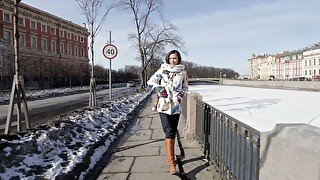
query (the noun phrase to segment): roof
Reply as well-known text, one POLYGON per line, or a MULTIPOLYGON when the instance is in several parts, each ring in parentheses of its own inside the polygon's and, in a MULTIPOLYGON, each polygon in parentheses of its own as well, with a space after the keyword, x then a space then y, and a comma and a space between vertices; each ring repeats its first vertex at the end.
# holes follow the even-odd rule
MULTIPOLYGON (((69 24, 75 27, 83 30, 84 31, 88 32, 88 30, 87 28, 83 26, 72 22, 72 21, 64 19, 48 12, 42 10, 37 8, 21 2, 19 4, 21 8, 34 12, 38 14, 44 15, 49 17, 55 20, 63 22, 67 24, 69 24)), ((3 1, 12 5, 14 4, 13 0, 6 0, 8 1, 3 0, 3 1)))

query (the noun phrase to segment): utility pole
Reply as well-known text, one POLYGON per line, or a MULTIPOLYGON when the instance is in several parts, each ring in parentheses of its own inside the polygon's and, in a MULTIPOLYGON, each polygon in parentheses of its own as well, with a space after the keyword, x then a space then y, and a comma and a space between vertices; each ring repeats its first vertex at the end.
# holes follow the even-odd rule
POLYGON ((111 60, 115 58, 116 57, 118 53, 118 49, 110 42, 112 42, 111 39, 111 30, 109 33, 109 42, 108 44, 104 46, 103 50, 103 54, 109 61, 109 100, 112 100, 112 81, 111 77, 112 79, 111 72, 112 74, 111 64, 111 60))
POLYGON ((20 117, 21 111, 24 115, 26 125, 27 130, 28 129, 30 128, 29 119, 28 109, 27 102, 24 89, 23 81, 23 77, 20 73, 19 52, 19 41, 18 20, 19 18, 18 13, 19 15, 18 7, 21 0, 14 0, 14 35, 15 39, 14 39, 15 69, 15 74, 13 80, 9 107, 5 129, 5 134, 9 134, 10 132, 12 120, 12 116, 14 107, 14 102, 16 99, 17 105, 17 131, 20 132, 21 130, 21 121, 20 117), (22 100, 22 105, 23 109, 21 109, 21 102, 22 100))
MULTIPOLYGON (((109 99, 111 102, 112 98, 112 77, 111 73, 112 73, 111 67, 112 63, 111 64, 111 59, 109 59, 109 99)), ((109 31, 109 44, 111 44, 112 43, 111 38, 111 31, 109 31)))

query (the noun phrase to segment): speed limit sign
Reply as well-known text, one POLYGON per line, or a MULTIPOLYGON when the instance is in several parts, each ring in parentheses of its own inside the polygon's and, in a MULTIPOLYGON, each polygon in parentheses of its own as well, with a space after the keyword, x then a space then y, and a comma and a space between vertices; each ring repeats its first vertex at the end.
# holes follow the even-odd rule
POLYGON ((116 57, 118 53, 118 49, 112 44, 108 44, 104 46, 103 51, 103 55, 108 59, 112 59, 116 57))

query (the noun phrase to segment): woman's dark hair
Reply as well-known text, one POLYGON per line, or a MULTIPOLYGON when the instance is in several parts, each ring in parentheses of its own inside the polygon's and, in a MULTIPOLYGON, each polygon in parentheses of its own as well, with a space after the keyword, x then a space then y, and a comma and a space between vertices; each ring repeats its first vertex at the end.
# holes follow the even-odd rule
POLYGON ((176 54, 178 58, 178 63, 176 64, 180 64, 181 62, 181 56, 178 50, 170 50, 172 51, 168 52, 165 58, 167 64, 170 64, 169 60, 169 56, 172 54, 176 54))

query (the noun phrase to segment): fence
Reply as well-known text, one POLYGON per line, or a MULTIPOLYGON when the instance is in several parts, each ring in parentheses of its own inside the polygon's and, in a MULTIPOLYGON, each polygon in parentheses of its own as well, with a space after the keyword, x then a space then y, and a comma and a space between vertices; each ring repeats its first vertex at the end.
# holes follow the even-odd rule
POLYGON ((197 100, 196 115, 196 136, 203 148, 203 152, 207 158, 215 167, 219 171, 221 179, 254 180, 259 180, 260 148, 260 132, 222 112, 206 103, 197 100))

